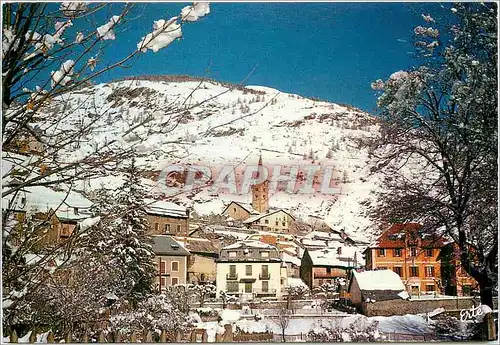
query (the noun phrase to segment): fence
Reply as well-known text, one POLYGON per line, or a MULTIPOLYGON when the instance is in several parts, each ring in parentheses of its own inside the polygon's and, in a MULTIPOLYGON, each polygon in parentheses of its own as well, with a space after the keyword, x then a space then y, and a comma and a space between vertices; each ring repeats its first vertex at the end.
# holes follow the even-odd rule
MULTIPOLYGON (((286 334, 285 337, 285 342, 303 342, 308 341, 306 335, 302 333, 298 334, 286 334)), ((274 334, 273 338, 273 342, 282 342, 283 340, 283 336, 280 334, 274 334)))
MULTIPOLYGON (((104 343, 121 343, 125 342, 134 343, 140 342, 144 343, 189 342, 208 342, 208 335, 206 329, 191 329, 191 331, 183 333, 177 331, 174 333, 163 330, 159 333, 149 330, 142 333, 133 332, 129 335, 125 336, 118 331, 110 331, 100 330, 96 332, 87 332, 78 337, 74 337, 70 332, 63 337, 57 336, 51 331, 38 334, 36 331, 30 331, 20 339, 14 329, 8 337, 10 343, 57 343, 61 342, 70 343, 89 343, 93 342, 104 343)), ((215 342, 229 342, 233 341, 233 331, 231 325, 225 325, 225 332, 222 334, 217 334, 215 342)))
POLYGON ((402 341, 418 342, 437 341, 443 341, 442 338, 432 333, 416 334, 403 333, 391 332, 380 332, 382 339, 379 340, 386 341, 393 341, 397 342, 402 341))

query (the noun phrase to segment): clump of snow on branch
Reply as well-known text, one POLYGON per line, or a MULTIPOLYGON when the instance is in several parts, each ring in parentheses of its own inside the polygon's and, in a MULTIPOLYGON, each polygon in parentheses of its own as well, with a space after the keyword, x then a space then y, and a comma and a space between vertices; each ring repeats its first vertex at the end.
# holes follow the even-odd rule
POLYGON ((431 27, 416 26, 414 30, 415 35, 428 36, 428 37, 437 38, 439 37, 439 30, 431 27))
POLYGON ((97 63, 97 59, 93 57, 91 57, 87 62, 87 66, 89 67, 91 71, 94 71, 95 68, 97 63))
POLYGON ((210 13, 209 3, 207 2, 196 2, 191 6, 187 6, 183 8, 181 12, 181 16, 183 21, 188 21, 192 22, 196 21, 200 18, 210 13))
POLYGON ((82 42, 84 38, 84 34, 82 32, 78 32, 76 37, 75 39, 75 43, 77 43, 77 44, 82 42))
POLYGON ((371 88, 374 90, 383 90, 385 85, 385 83, 380 79, 377 80, 371 83, 371 88))
POLYGON ((120 16, 116 15, 112 16, 108 23, 105 24, 97 28, 97 36, 103 40, 115 40, 115 35, 113 29, 115 25, 119 22, 120 18, 120 16))
POLYGON ((58 84, 63 86, 67 84, 67 83, 71 81, 71 77, 70 76, 74 73, 74 69, 73 69, 75 62, 72 60, 67 60, 61 65, 60 70, 54 72, 53 70, 51 73, 51 79, 52 79, 51 83, 52 87, 56 86, 58 84))
POLYGON ((435 22, 435 20, 429 15, 422 14, 422 18, 427 22, 435 22))
POLYGON ((101 218, 99 215, 98 217, 90 218, 88 218, 79 223, 81 232, 82 231, 84 231, 98 224, 101 218))
POLYGON ((70 20, 69 20, 65 22, 56 22, 55 25, 55 34, 52 36, 57 40, 55 41, 62 40, 61 37, 61 36, 67 28, 73 25, 72 21, 70 20))
POLYGON ((209 2, 199 2, 194 4, 191 6, 187 6, 182 9, 180 16, 173 17, 168 20, 161 19, 154 21, 153 28, 153 32, 149 33, 145 36, 141 38, 140 42, 137 45, 138 50, 145 53, 149 48, 155 53, 171 44, 175 40, 183 36, 181 26, 177 21, 179 18, 183 21, 192 22, 196 21, 200 18, 210 13, 209 2))
POLYGON ((156 52, 163 48, 167 47, 169 45, 176 39, 182 37, 182 32, 180 24, 176 23, 178 17, 174 17, 166 21, 162 19, 154 21, 153 28, 153 32, 148 34, 137 44, 138 50, 145 52, 149 49, 153 50, 153 52, 156 52))
POLYGON ((78 15, 82 14, 86 11, 88 7, 86 3, 82 2, 62 2, 59 9, 63 14, 64 15, 68 17, 74 17, 78 15))

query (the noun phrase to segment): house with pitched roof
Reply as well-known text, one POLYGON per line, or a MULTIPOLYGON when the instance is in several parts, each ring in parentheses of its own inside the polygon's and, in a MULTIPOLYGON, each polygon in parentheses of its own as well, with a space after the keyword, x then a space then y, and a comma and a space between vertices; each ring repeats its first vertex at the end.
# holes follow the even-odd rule
POLYGON ((224 209, 221 214, 229 218, 229 217, 235 220, 239 220, 241 221, 245 220, 254 215, 258 215, 259 213, 257 210, 253 209, 252 205, 247 203, 243 203, 234 201, 231 201, 224 209))
POLYGON ((249 228, 251 228, 266 231, 282 233, 289 233, 291 224, 296 219, 287 212, 283 210, 279 209, 280 210, 274 210, 264 214, 260 214, 252 216, 247 219, 243 221, 243 224, 249 228))
POLYGON ((187 274, 187 282, 196 284, 200 283, 215 282, 216 278, 216 259, 218 258, 220 249, 220 242, 206 238, 188 237, 174 237, 174 239, 186 249, 190 254, 188 261, 187 274))
POLYGON ((187 283, 188 261, 190 254, 183 246, 170 236, 166 235, 157 235, 152 236, 153 242, 153 251, 155 255, 154 261, 157 266, 157 271, 156 282, 160 292, 164 287, 187 283))
MULTIPOLYGON (((448 285, 452 284, 456 285, 458 281, 466 282, 469 287, 463 290, 469 291, 476 285, 474 280, 462 270, 453 271, 453 276, 449 277, 442 270, 443 265, 449 268, 446 264, 450 262, 441 255, 443 248, 448 248, 448 241, 442 236, 434 232, 425 231, 422 225, 418 223, 397 223, 392 225, 385 231, 365 250, 366 262, 366 269, 372 270, 379 269, 390 269, 400 276, 408 291, 413 295, 443 293, 452 290, 448 285)), ((455 256, 452 267, 460 267, 455 256)), ((454 289, 459 295, 463 295, 462 289, 454 289)))
POLYGON ((282 261, 279 256, 278 250, 275 246, 259 241, 254 241, 250 240, 237 242, 221 249, 219 257, 216 262, 217 264, 217 297, 220 297, 221 290, 236 296, 243 300, 252 300, 256 298, 272 297, 276 298, 280 298, 286 285, 287 274, 286 267, 282 267, 282 261))
POLYGON ((190 212, 187 208, 169 201, 159 200, 145 200, 146 207, 147 219, 150 226, 150 235, 164 235, 189 236, 189 218, 190 212))
POLYGON ((354 270, 351 277, 348 288, 352 303, 360 310, 362 311, 363 303, 372 303, 391 300, 409 299, 409 296, 403 283, 399 275, 391 270, 382 270, 358 272, 354 270))
MULTIPOLYGON (((61 189, 57 190, 42 186, 30 186, 22 189, 12 197, 7 197, 2 199, 2 208, 14 213, 18 221, 22 222, 27 221, 29 217, 41 224, 39 232, 39 248, 59 243, 69 238, 72 234, 79 222, 91 216, 90 209, 92 202, 79 193, 74 191, 61 189)), ((19 241, 22 241, 22 234, 20 234, 19 241)))
POLYGON ((357 247, 346 246, 335 248, 327 248, 316 250, 305 249, 304 253, 301 260, 300 271, 300 276, 307 285, 311 288, 328 283, 332 283, 338 278, 348 278, 352 270, 362 267, 365 264, 361 253, 357 247))

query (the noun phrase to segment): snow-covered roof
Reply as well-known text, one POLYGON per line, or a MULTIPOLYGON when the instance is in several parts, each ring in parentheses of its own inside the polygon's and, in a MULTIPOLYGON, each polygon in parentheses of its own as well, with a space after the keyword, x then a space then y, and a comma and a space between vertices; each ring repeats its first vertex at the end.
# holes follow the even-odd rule
POLYGON ((385 290, 404 291, 405 287, 399 275, 391 270, 369 270, 371 271, 358 272, 354 271, 353 276, 356 280, 361 291, 362 290, 385 290))
POLYGON ((168 217, 183 218, 187 218, 188 216, 186 207, 181 206, 176 204, 172 202, 160 200, 152 201, 154 200, 146 200, 146 209, 147 213, 164 216, 168 217))
POLYGON ((254 209, 252 205, 248 203, 244 203, 235 201, 231 201, 224 209, 222 212, 223 213, 229 208, 231 204, 235 204, 239 206, 251 214, 257 215, 260 214, 257 210, 254 209))
POLYGON ((271 210, 267 213, 260 214, 252 216, 242 222, 245 224, 247 224, 255 222, 262 218, 280 212, 280 211, 285 213, 291 217, 293 218, 289 213, 284 210, 280 209, 276 209, 278 210, 271 210))
POLYGON ((55 211, 58 218, 62 219, 79 220, 90 216, 88 209, 92 206, 92 202, 77 192, 71 191, 56 191, 47 187, 41 186, 25 187, 13 197, 8 196, 2 199, 2 209, 9 208, 16 211, 47 212, 51 210, 55 211))
POLYGON ((318 239, 325 240, 337 240, 341 241, 342 240, 341 236, 337 233, 333 232, 313 231, 302 237, 304 238, 311 239, 315 239, 320 240, 318 239))
POLYGON ((323 249, 319 250, 315 250, 309 251, 309 255, 311 258, 313 265, 318 266, 334 266, 347 267, 359 267, 363 265, 363 258, 358 254, 352 256, 344 254, 338 254, 337 250, 329 249, 323 249))
POLYGON ((266 243, 258 241, 250 240, 246 240, 244 241, 240 241, 230 245, 223 248, 221 248, 225 250, 230 249, 248 248, 269 249, 276 249, 276 247, 266 243))
POLYGON ((303 281, 301 278, 289 277, 287 279, 287 286, 290 287, 301 286, 307 288, 309 287, 303 282, 303 281))
POLYGON ((284 262, 288 262, 298 266, 302 265, 301 264, 301 259, 296 256, 291 255, 285 252, 282 252, 282 259, 284 262))

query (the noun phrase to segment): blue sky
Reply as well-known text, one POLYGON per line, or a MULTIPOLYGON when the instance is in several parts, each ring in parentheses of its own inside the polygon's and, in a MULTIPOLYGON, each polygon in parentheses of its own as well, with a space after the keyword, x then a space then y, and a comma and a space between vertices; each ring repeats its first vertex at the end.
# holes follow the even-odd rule
MULTIPOLYGON (((317 97, 333 102, 350 104, 370 112, 376 112, 376 96, 369 85, 375 79, 388 77, 392 72, 410 67, 419 63, 413 56, 412 35, 414 26, 427 24, 421 18, 421 13, 429 13, 439 18, 439 13, 443 11, 439 3, 329 3, 211 3, 211 14, 197 22, 183 26, 184 37, 158 53, 148 52, 127 69, 115 70, 102 76, 99 81, 107 81, 123 76, 151 74, 185 74, 199 76, 207 75, 214 79, 238 83, 256 67, 247 84, 269 86, 288 92, 317 97)), ((107 57, 115 59, 122 56, 135 47, 141 36, 150 31, 153 20, 175 16, 186 3, 152 3, 137 5, 134 12, 139 18, 127 24, 127 32, 120 34, 107 57)))

